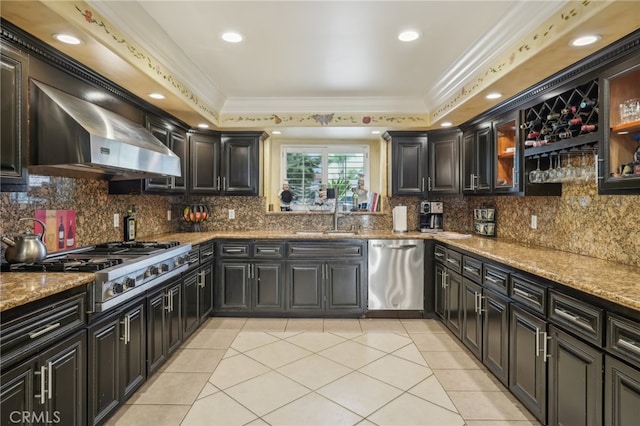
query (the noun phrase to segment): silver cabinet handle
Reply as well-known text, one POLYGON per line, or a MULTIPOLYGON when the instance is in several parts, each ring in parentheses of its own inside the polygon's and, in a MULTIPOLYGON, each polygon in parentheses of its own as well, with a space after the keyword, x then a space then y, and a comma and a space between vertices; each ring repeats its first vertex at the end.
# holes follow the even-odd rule
POLYGON ((276 249, 259 249, 259 252, 262 253, 267 253, 274 254, 278 253, 278 250, 276 249))
POLYGON ((447 258, 446 261, 453 264, 458 265, 459 265, 458 261, 457 261, 453 259, 447 258))
POLYGON ((393 250, 404 250, 408 249, 415 248, 418 246, 414 244, 413 245, 409 244, 411 245, 393 246, 389 246, 387 247, 393 250))
POLYGON ((244 251, 243 249, 237 248, 227 248, 223 250, 225 251, 223 252, 228 253, 243 253, 244 251))
POLYGON ((42 329, 29 333, 29 338, 32 339, 36 338, 42 335, 59 327, 61 324, 59 321, 58 323, 50 324, 43 327, 42 329))
POLYGON ((498 280, 490 276, 486 275, 485 278, 487 280, 491 282, 492 283, 497 284, 502 282, 502 280, 498 280))
POLYGON ((465 271, 471 272, 475 274, 479 272, 479 269, 467 266, 464 266, 463 269, 467 270, 465 271))
POLYGON ((474 292, 474 309, 475 313, 479 313, 480 308, 479 305, 479 296, 481 296, 481 294, 477 292, 474 292))
POLYGON ((50 401, 52 398, 52 393, 53 384, 52 386, 53 378, 53 372, 52 363, 50 360, 48 363, 48 374, 47 393, 48 393, 47 397, 50 401))
POLYGON ((428 191, 432 191, 432 178, 430 177, 428 177, 428 191))
POLYGON ((219 175, 216 179, 216 190, 219 191, 220 191, 221 187, 220 189, 220 177, 219 175))
POLYGON ((547 359, 551 356, 548 353, 548 342, 551 338, 552 337, 548 336, 547 332, 542 332, 543 342, 543 362, 547 363, 547 359))
POLYGON ((442 274, 442 288, 446 289, 447 287, 447 282, 446 284, 447 277, 448 275, 446 271, 443 271, 442 274))
POLYGON ((540 330, 537 326, 536 328, 535 337, 535 345, 536 357, 538 357, 540 352, 540 330))
POLYGON ((640 355, 640 347, 636 345, 636 342, 628 341, 622 338, 618 338, 617 345, 622 347, 638 355, 640 355))
POLYGON ((201 253, 203 257, 208 257, 213 255, 214 254, 213 251, 206 251, 208 252, 203 252, 201 253))
POLYGON ((426 191, 425 190, 425 179, 423 176, 422 181, 422 192, 426 191))
POLYGON ((534 297, 530 294, 514 286, 513 291, 515 294, 528 299, 533 299, 534 297))
POLYGON ((573 315, 566 311, 557 307, 554 309, 554 313, 561 317, 582 328, 589 331, 594 331, 588 321, 581 317, 576 315, 573 315))
POLYGON ((475 174, 470 174, 470 180, 471 186, 470 188, 473 192, 475 189, 475 174))
POLYGON ((40 403, 43 404, 45 403, 46 385, 46 377, 45 379, 46 371, 46 365, 45 367, 44 365, 40 367, 40 371, 36 371, 35 370, 34 375, 39 375, 40 377, 40 394, 34 395, 35 397, 40 399, 40 403))
POLYGON ((223 181, 222 188, 223 191, 227 189, 226 184, 226 177, 227 176, 223 177, 223 181))
MULTIPOLYGON (((444 254, 442 253, 436 252, 435 255, 436 257, 440 258, 444 257, 444 254)), ((375 244, 374 247, 376 246, 375 244)))
POLYGON ((166 295, 165 293, 166 300, 164 309, 168 312, 171 312, 171 294, 169 291, 166 295))

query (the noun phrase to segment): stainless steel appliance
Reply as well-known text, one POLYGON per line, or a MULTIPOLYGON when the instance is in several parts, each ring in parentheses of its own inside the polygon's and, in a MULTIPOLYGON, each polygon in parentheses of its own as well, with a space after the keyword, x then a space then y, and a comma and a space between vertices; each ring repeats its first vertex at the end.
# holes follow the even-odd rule
POLYGON ((177 242, 110 242, 50 255, 44 261, 33 263, 2 264, 2 270, 14 272, 30 271, 39 272, 93 272, 97 278, 88 288, 89 308, 90 312, 103 312, 119 305, 154 287, 161 285, 169 279, 188 269, 191 244, 181 244, 177 242))
POLYGON ((419 228, 421 232, 439 232, 443 231, 443 202, 424 201, 420 203, 419 216, 419 228))
POLYGON ((416 239, 377 240, 369 240, 368 253, 368 310, 424 310, 424 241, 416 239))

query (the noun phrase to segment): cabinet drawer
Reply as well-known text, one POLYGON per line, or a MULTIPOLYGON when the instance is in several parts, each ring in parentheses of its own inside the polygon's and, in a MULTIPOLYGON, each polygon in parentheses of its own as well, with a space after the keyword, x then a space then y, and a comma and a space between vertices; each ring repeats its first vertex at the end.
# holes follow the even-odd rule
POLYGON ((45 305, 31 313, 16 318, 6 323, 2 323, 2 328, 0 332, 0 351, 1 355, 0 362, 3 368, 15 361, 36 351, 67 334, 84 327, 86 320, 86 293, 79 294, 60 301, 45 305))
POLYGON ((259 258, 284 258, 284 243, 280 242, 261 242, 259 241, 254 244, 254 257, 259 258))
POLYGON ((462 270, 462 255, 459 253, 448 248, 446 251, 445 263, 448 268, 460 274, 462 270))
POLYGON ((566 295, 558 293, 550 290, 549 295, 550 302, 549 307, 549 320, 576 334, 599 347, 602 347, 603 341, 603 331, 604 311, 589 304, 566 295))
POLYGON ((337 243, 329 244, 307 243, 291 243, 288 248, 288 258, 356 258, 364 256, 364 245, 360 243, 337 243))
POLYGON ((482 262, 474 258, 467 256, 462 256, 462 272, 464 276, 472 280, 477 283, 481 283, 482 279, 482 262))
POLYGON ((546 315, 547 297, 546 287, 523 277, 516 275, 511 275, 510 295, 513 300, 522 304, 543 315, 546 315))
POLYGON ((483 285, 491 288, 503 294, 507 295, 508 293, 509 271, 490 264, 484 264, 483 285))
POLYGON ((620 357, 624 360, 632 363, 640 368, 640 323, 612 314, 608 314, 607 331, 607 336, 606 349, 611 353, 620 357))
POLYGON ((203 263, 211 261, 214 255, 214 243, 212 242, 206 242, 208 243, 203 243, 199 245, 199 254, 200 262, 203 263))
POLYGON ((446 260, 446 248, 440 245, 436 245, 435 248, 434 252, 435 260, 439 262, 444 263, 446 260))
POLYGON ((248 240, 247 242, 223 242, 219 243, 220 250, 219 251, 221 257, 230 258, 249 258, 251 253, 250 248, 251 244, 248 240))

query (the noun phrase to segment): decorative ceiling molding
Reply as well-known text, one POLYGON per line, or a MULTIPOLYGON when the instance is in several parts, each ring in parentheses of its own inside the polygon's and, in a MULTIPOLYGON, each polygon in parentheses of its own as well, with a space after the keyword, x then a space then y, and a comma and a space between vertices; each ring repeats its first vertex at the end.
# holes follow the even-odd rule
POLYGON ((583 0, 583 1, 571 1, 529 35, 516 43, 502 55, 490 65, 468 79, 458 92, 453 94, 445 101, 436 107, 430 114, 432 123, 442 119, 448 114, 460 106, 527 61, 538 55, 554 41, 578 26, 588 18, 608 7, 612 2, 583 0))
POLYGON ((116 27, 97 12, 93 7, 82 1, 75 2, 57 1, 49 2, 41 2, 69 22, 77 26, 105 45, 112 51, 117 54, 157 83, 187 103, 203 117, 217 125, 219 121, 217 112, 202 101, 185 83, 180 80, 160 62, 135 43, 121 33, 116 27))
POLYGON ((377 114, 343 114, 330 112, 332 113, 319 113, 311 114, 307 113, 291 114, 255 114, 223 116, 221 122, 222 127, 268 127, 272 129, 279 127, 289 127, 334 126, 338 127, 367 126, 377 127, 378 126, 412 128, 423 128, 429 126, 427 115, 377 114))

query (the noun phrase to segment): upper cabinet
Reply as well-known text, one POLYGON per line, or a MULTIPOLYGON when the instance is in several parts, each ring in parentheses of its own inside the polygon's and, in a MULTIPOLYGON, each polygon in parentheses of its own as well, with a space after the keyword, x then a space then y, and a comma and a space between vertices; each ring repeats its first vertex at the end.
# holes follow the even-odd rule
POLYGON ((427 189, 430 195, 448 195, 460 193, 460 148, 461 132, 457 129, 429 133, 428 139, 428 154, 429 162, 427 182, 427 189))
POLYGON ((0 91, 2 95, 0 118, 0 180, 3 191, 26 191, 28 177, 26 163, 27 156, 26 152, 27 144, 27 102, 28 68, 28 56, 21 52, 2 43, 0 53, 0 91))
POLYGON ((634 57, 610 69, 602 75, 601 99, 607 113, 602 117, 603 137, 599 152, 600 159, 599 188, 601 193, 639 193, 640 187, 640 55, 636 54, 634 57))
POLYGON ((385 137, 391 144, 391 176, 392 196, 407 196, 416 195, 421 196, 426 194, 428 173, 427 170, 427 134, 423 132, 394 132, 386 132, 385 137))
POLYGON ((493 138, 494 142, 493 157, 493 180, 492 184, 494 193, 516 193, 521 192, 521 151, 519 136, 517 114, 513 113, 494 121, 493 126, 494 131, 493 138))
POLYGON ((233 132, 220 134, 212 132, 202 133, 192 132, 189 136, 189 143, 191 152, 190 173, 191 177, 190 188, 191 193, 218 195, 259 195, 259 165, 260 143, 267 134, 260 132, 233 132))
POLYGON ((463 130, 462 143, 461 170, 462 168, 462 191, 464 194, 487 193, 491 192, 493 139, 492 124, 488 122, 468 127, 463 130))
POLYGON ((150 178, 146 180, 145 187, 145 192, 182 193, 186 192, 187 156, 187 140, 186 131, 168 123, 164 120, 154 117, 149 116, 147 119, 147 127, 152 134, 177 155, 180 159, 182 175, 179 177, 155 178, 150 178))

